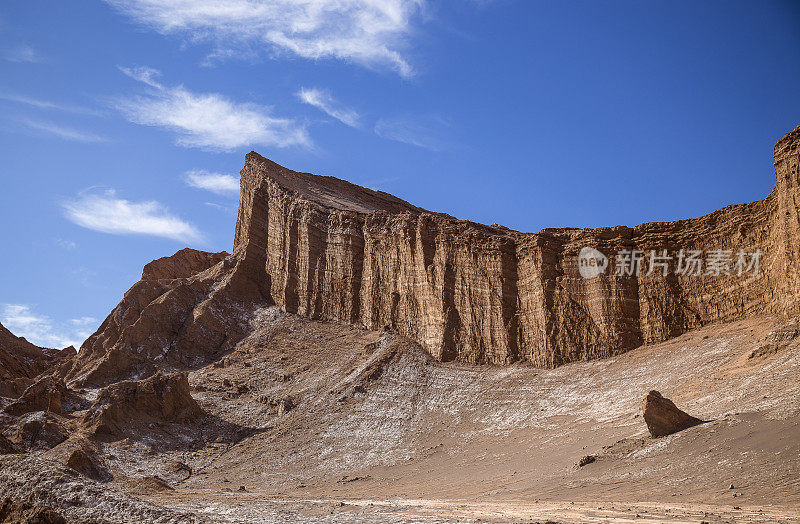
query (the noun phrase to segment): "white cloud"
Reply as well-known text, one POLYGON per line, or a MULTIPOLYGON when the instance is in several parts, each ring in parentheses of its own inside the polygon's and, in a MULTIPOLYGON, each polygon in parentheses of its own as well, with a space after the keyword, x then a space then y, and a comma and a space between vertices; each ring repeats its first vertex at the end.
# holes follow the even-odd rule
POLYGON ((57 238, 56 240, 55 238, 55 243, 64 249, 73 250, 77 248, 77 244, 73 241, 65 239, 57 238))
POLYGON ((56 322, 46 316, 35 313, 30 306, 22 304, 4 304, 2 310, 2 324, 15 335, 24 337, 33 344, 43 347, 60 349, 71 345, 79 348, 83 341, 91 335, 91 331, 87 330, 98 321, 92 317, 85 317, 70 320, 69 324, 56 322))
POLYGON ((12 102, 19 103, 42 109, 50 109, 68 112, 85 114, 98 116, 102 114, 102 113, 96 110, 84 107, 59 104, 44 100, 28 97, 23 95, 19 95, 7 93, 0 93, 0 100, 4 100, 12 102))
POLYGON ((162 89, 163 86, 154 79, 161 75, 160 71, 147 67, 138 67, 130 68, 119 66, 119 70, 131 78, 155 88, 162 89))
POLYGON ((107 190, 99 194, 83 192, 77 199, 62 203, 67 219, 78 225, 96 231, 113 234, 135 234, 157 236, 176 240, 182 242, 203 242, 203 236, 193 225, 171 214, 166 207, 155 201, 133 202, 119 198, 114 190, 107 190))
POLYGON ((381 119, 374 125, 374 132, 380 137, 435 151, 441 151, 447 147, 447 143, 444 137, 450 125, 444 120, 438 117, 432 116, 428 117, 404 117, 381 119))
POLYGON ((317 108, 334 118, 351 127, 359 127, 359 115, 355 110, 344 107, 336 101, 328 91, 315 88, 301 88, 297 94, 298 98, 305 103, 317 108))
POLYGON ((105 0, 110 4, 136 21, 164 34, 176 34, 186 37, 190 42, 209 41, 215 46, 212 56, 221 57, 251 54, 252 47, 264 47, 273 52, 288 52, 307 59, 334 58, 346 60, 369 66, 382 65, 393 69, 403 76, 412 76, 412 68, 401 53, 411 29, 411 18, 421 11, 424 0, 231 0, 223 2, 216 0, 105 0))
POLYGON ((228 174, 214 173, 202 170, 192 170, 185 173, 185 180, 188 185, 192 187, 205 190, 222 195, 239 195, 240 183, 239 178, 228 174))
POLYGON ((65 140, 89 143, 95 143, 108 142, 107 138, 92 133, 79 130, 70 127, 64 126, 50 122, 25 119, 21 121, 25 126, 31 129, 49 134, 65 140))
POLYGON ((300 146, 311 147, 311 141, 304 126, 292 119, 272 117, 268 108, 251 104, 236 103, 219 94, 209 93, 194 93, 181 86, 166 87, 153 80, 158 72, 150 68, 122 69, 123 72, 153 88, 148 95, 116 100, 114 106, 132 122, 143 125, 163 127, 179 134, 178 144, 187 147, 195 147, 209 150, 226 151, 259 145, 281 147, 300 146))
POLYGON ((79 326, 83 326, 97 323, 97 319, 93 317, 89 316, 85 316, 69 320, 71 324, 79 326))
POLYGON ((41 58, 31 46, 24 44, 20 44, 4 51, 2 55, 5 60, 13 62, 26 63, 31 63, 40 62, 41 58))

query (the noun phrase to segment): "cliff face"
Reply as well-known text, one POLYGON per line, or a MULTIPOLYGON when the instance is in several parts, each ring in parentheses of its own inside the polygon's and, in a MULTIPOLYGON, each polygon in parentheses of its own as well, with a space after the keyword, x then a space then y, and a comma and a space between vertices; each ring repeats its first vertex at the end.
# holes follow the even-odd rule
POLYGON ((313 318, 361 324, 374 329, 390 328, 421 343, 436 359, 501 364, 520 360, 547 367, 578 360, 610 356, 642 344, 664 340, 709 322, 738 320, 752 314, 771 313, 787 316, 798 314, 800 227, 797 198, 800 194, 800 127, 775 144, 777 185, 765 200, 728 207, 697 219, 597 229, 550 229, 535 233, 521 233, 498 226, 481 225, 421 209, 388 194, 359 187, 334 178, 294 172, 251 152, 241 173, 240 205, 233 253, 263 263, 265 283, 272 300, 287 311, 313 318), (730 251, 729 275, 696 275, 675 274, 679 250, 703 250, 704 261, 711 250, 730 251), (610 258, 607 272, 591 278, 581 277, 577 256, 583 247, 592 247, 610 258), (644 252, 640 275, 615 275, 615 255, 627 249, 644 252), (758 274, 750 270, 739 276, 735 265, 739 251, 762 252, 758 274), (660 267, 648 275, 650 250, 665 250, 671 256, 666 277, 660 267))
POLYGON ((731 206, 702 217, 680 221, 594 229, 549 229, 536 233, 521 233, 499 226, 481 225, 421 209, 390 195, 363 188, 335 178, 294 172, 251 152, 241 172, 241 190, 233 253, 205 253, 188 249, 147 264, 140 281, 131 288, 94 335, 85 342, 77 358, 63 364, 58 373, 71 384, 102 386, 118 380, 149 376, 158 371, 193 370, 220 357, 256 327, 255 309, 274 303, 286 311, 316 319, 340 321, 379 330, 391 329, 416 341, 436 359, 498 364, 525 361, 541 367, 610 356, 644 344, 662 341, 711 322, 739 320, 755 314, 797 315, 800 290, 800 173, 800 126, 775 144, 776 185, 772 193, 761 201, 731 206), (578 255, 585 247, 608 259, 605 272, 581 277, 578 255), (701 274, 678 274, 679 251, 703 250, 701 274), (640 274, 616 273, 616 256, 627 251, 643 254, 640 274), (712 249, 728 253, 728 274, 705 274, 712 249), (745 268, 740 276, 736 264, 740 250, 749 254, 761 251, 758 272, 745 268), (674 258, 649 272, 650 252, 663 253, 674 258))

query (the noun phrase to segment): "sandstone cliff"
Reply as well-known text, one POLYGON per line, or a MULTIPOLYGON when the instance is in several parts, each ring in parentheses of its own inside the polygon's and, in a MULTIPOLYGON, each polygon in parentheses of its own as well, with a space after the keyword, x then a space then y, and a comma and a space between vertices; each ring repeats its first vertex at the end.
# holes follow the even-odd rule
POLYGON ((800 126, 777 142, 774 153, 777 184, 764 200, 731 206, 702 217, 678 221, 593 229, 561 228, 526 234, 495 225, 486 226, 421 209, 391 195, 360 187, 338 179, 291 171, 251 151, 241 172, 240 202, 233 253, 206 253, 187 249, 147 265, 142 276, 94 335, 86 341, 76 362, 63 365, 59 375, 77 385, 105 385, 115 380, 145 377, 157 372, 196 369, 233 348, 253 327, 253 309, 273 303, 286 311, 315 319, 340 321, 380 330, 392 330, 421 344, 435 359, 497 364, 524 361, 545 368, 573 361, 607 357, 647 343, 662 341, 711 322, 737 320, 756 314, 797 315, 800 286, 800 219, 797 200, 800 195, 800 126), (681 250, 729 250, 735 261, 737 251, 762 252, 758 273, 707 275, 676 275, 676 259, 669 261, 669 271, 649 274, 645 259, 640 275, 614 274, 614 256, 623 250, 676 254, 681 250), (611 268, 596 277, 582 278, 577 253, 589 246, 609 257, 611 268))
POLYGON ((800 226, 798 218, 800 126, 775 144, 776 187, 771 194, 761 201, 731 206, 699 218, 671 222, 593 229, 550 229, 531 234, 459 220, 445 214, 428 212, 387 194, 359 187, 338 179, 293 172, 252 152, 247 155, 241 175, 240 206, 233 251, 253 251, 264 260, 271 298, 285 310, 313 318, 344 321, 379 329, 388 327, 421 343, 436 359, 501 364, 522 360, 541 366, 553 366, 572 361, 609 356, 643 344, 664 340, 710 322, 736 320, 758 312, 791 315, 798 313, 800 226), (615 276, 613 270, 586 280, 579 275, 578 252, 587 245, 611 257, 622 250, 663 251, 676 255, 680 249, 732 251, 731 275, 675 275, 673 259, 668 276, 661 273, 615 276), (763 252, 758 274, 737 275, 733 267, 738 250, 763 252))

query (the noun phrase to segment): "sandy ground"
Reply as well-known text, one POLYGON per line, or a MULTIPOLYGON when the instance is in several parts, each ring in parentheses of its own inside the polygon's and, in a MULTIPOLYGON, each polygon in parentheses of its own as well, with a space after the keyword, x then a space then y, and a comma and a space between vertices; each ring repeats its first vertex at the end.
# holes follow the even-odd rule
POLYGON ((194 396, 222 427, 235 429, 236 437, 220 435, 215 428, 202 428, 189 434, 110 443, 103 449, 118 478, 160 476, 174 489, 141 489, 135 482, 119 483, 146 500, 174 510, 190 511, 212 522, 800 522, 800 339, 782 340, 776 322, 766 317, 721 326, 709 326, 668 342, 639 349, 606 361, 575 363, 548 371, 519 365, 504 368, 435 363, 407 340, 335 323, 320 323, 282 314, 274 309, 258 311, 252 322, 255 331, 220 363, 195 371, 190 378, 194 396), (650 439, 640 414, 640 402, 651 388, 674 400, 679 407, 707 422, 666 438, 650 439), (198 445, 196 431, 218 436, 198 445), (174 462, 190 465, 192 473, 175 472, 174 462), (579 468, 577 462, 590 454, 596 461, 579 468))

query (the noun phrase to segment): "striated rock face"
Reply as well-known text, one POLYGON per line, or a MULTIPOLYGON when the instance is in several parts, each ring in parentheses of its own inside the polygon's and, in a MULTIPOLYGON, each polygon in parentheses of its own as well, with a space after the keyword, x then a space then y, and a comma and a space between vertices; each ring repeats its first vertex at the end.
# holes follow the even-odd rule
POLYGON ((767 312, 788 316, 797 314, 800 289, 800 223, 797 200, 800 195, 800 126, 775 144, 776 187, 768 197, 756 202, 731 206, 699 218, 671 222, 593 229, 549 229, 533 234, 458 220, 448 215, 429 212, 387 194, 359 187, 338 179, 293 172, 252 152, 248 154, 241 175, 240 205, 233 252, 254 251, 264 260, 270 297, 286 311, 314 318, 358 323, 377 329, 388 327, 421 343, 436 359, 501 364, 520 360, 547 367, 578 360, 606 357, 646 343, 658 342, 711 322, 730 321, 767 312), (729 275, 675 275, 676 260, 671 260, 666 277, 658 270, 649 275, 646 258, 640 275, 615 276, 613 267, 592 279, 580 276, 577 256, 583 247, 591 247, 611 258, 622 250, 676 254, 681 250, 724 250, 732 252, 729 275), (739 250, 762 253, 758 277, 751 272, 738 276, 734 267, 739 250))
POLYGON ((390 329, 421 344, 435 359, 497 364, 525 361, 541 367, 612 356, 643 344, 659 342, 712 322, 738 320, 756 314, 797 315, 800 290, 800 126, 777 142, 774 153, 777 184, 764 200, 731 206, 702 217, 676 221, 592 229, 561 228, 526 234, 495 225, 487 226, 423 210, 389 194, 360 187, 339 179, 291 171, 252 152, 245 157, 233 253, 205 253, 189 249, 147 264, 142 276, 73 360, 61 366, 58 374, 71 386, 102 386, 118 380, 148 377, 157 371, 194 370, 231 350, 251 329, 253 310, 273 303, 288 312, 322 320, 340 321, 379 330, 390 329), (711 249, 730 252, 728 274, 677 274, 678 251, 703 250, 704 263, 711 249), (583 278, 577 257, 585 247, 609 259, 606 271, 583 278), (635 249, 645 254, 640 274, 615 274, 615 255, 635 249), (760 250, 759 270, 738 274, 735 265, 739 250, 750 253, 760 250), (667 262, 667 272, 648 270, 648 254, 665 250, 674 258, 667 262))
POLYGON ((650 433, 652 437, 656 438, 669 435, 701 423, 702 421, 682 411, 670 400, 664 397, 657 391, 650 391, 643 401, 642 406, 643 417, 650 433))

